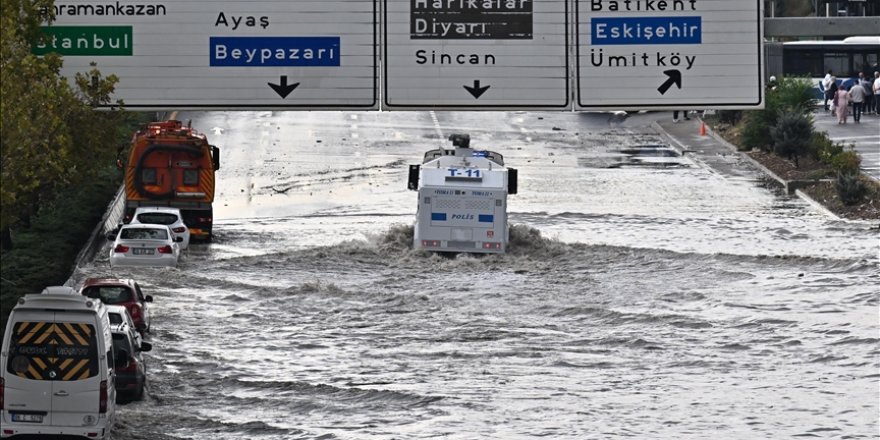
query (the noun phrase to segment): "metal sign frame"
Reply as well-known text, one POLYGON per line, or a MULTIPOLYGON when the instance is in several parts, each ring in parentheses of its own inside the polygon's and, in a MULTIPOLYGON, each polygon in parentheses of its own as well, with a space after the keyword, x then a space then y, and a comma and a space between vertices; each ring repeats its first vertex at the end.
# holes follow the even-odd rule
MULTIPOLYGON (((652 109, 675 110, 708 109, 758 109, 763 108, 765 98, 763 72, 764 67, 763 18, 763 7, 762 0, 754 0, 756 5, 756 12, 757 52, 755 86, 758 92, 757 99, 751 102, 721 102, 709 104, 705 102, 659 103, 650 103, 649 99, 644 99, 649 103, 641 103, 636 105, 616 103, 597 103, 593 104, 583 101, 589 97, 582 96, 581 53, 580 10, 581 2, 589 0, 571 0, 575 2, 574 11, 575 40, 574 47, 575 85, 574 90, 575 96, 574 103, 575 111, 604 110, 639 110, 652 109)), ((660 88, 669 88, 673 83, 671 76, 660 88)), ((679 76, 679 88, 682 80, 679 76)), ((662 79, 658 77, 658 84, 662 79)))

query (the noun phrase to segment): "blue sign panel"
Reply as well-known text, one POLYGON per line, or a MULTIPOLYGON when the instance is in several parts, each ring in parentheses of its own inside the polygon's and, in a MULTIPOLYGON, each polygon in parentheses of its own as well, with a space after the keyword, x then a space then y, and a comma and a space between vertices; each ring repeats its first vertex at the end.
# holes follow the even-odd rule
POLYGON ((447 217, 446 213, 432 213, 431 216, 431 220, 434 221, 446 221, 447 217))
POLYGON ((299 67, 322 66, 340 66, 340 37, 336 36, 326 37, 210 37, 210 66, 225 67, 277 67, 292 66, 299 67))
POLYGON ((591 19, 592 45, 659 45, 682 44, 701 44, 701 16, 685 16, 683 17, 645 17, 623 18, 595 18, 591 19))

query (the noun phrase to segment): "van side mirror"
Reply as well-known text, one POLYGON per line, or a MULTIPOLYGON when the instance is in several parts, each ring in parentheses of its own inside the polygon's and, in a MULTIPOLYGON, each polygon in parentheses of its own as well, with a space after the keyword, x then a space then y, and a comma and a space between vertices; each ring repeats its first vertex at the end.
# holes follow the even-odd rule
POLYGON ((147 342, 141 342, 141 345, 139 350, 138 351, 144 352, 148 352, 152 350, 152 344, 147 342))
POLYGON ((117 368, 124 368, 128 367, 130 355, 127 350, 123 349, 116 353, 115 366, 117 368))
POLYGON ((145 300, 145 302, 153 302, 153 297, 150 295, 146 295, 145 300))
POLYGON ((115 232, 111 231, 106 234, 106 239, 109 241, 115 241, 117 235, 115 232))
POLYGON ((181 236, 176 236, 174 240, 175 242, 180 243, 184 241, 184 238, 181 236))
POLYGON ((418 188, 419 177, 420 165, 410 165, 409 168, 408 182, 407 189, 410 190, 417 190, 418 188))
POLYGON ((508 168, 508 194, 517 194, 518 188, 518 171, 513 168, 508 168))
POLYGON ((214 171, 219 170, 220 166, 220 150, 218 147, 211 145, 210 148, 211 150, 212 164, 214 171))

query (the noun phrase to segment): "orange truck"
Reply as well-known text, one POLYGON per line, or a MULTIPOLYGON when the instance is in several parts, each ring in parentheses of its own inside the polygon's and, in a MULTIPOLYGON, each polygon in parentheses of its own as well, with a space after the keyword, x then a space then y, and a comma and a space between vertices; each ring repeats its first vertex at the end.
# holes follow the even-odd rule
POLYGON ((213 213, 212 208, 215 190, 215 173, 219 168, 220 155, 217 147, 209 144, 205 135, 176 120, 150 123, 134 134, 127 164, 125 168, 125 209, 123 223, 130 222, 137 207, 156 206, 179 208, 183 219, 194 239, 210 240, 212 236, 213 213))

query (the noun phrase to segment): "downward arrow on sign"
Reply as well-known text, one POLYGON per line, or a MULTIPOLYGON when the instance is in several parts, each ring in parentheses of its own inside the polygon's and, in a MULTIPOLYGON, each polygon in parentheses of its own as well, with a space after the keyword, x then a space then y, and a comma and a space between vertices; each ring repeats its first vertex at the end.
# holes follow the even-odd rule
POLYGON ((475 99, 479 99, 482 94, 488 90, 491 86, 480 87, 480 81, 475 79, 473 87, 466 86, 468 85, 463 86, 475 99))
POLYGON ((280 76, 280 85, 275 84, 271 83, 267 83, 282 99, 289 95, 293 90, 297 88, 300 83, 295 83, 288 86, 286 74, 285 75, 280 76))

